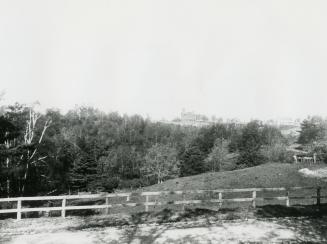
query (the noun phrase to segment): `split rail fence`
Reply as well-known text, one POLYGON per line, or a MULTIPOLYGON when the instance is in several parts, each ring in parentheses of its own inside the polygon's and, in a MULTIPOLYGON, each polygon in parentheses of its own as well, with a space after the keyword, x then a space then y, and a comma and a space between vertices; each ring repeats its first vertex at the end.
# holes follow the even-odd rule
POLYGON ((17 213, 17 219, 20 220, 23 213, 30 212, 40 212, 61 211, 61 216, 66 217, 66 211, 70 210, 103 209, 108 214, 110 210, 116 207, 129 207, 144 206, 144 211, 149 212, 149 206, 179 205, 183 206, 193 204, 207 204, 205 203, 217 204, 221 207, 223 203, 240 202, 249 202, 255 209, 257 202, 273 200, 284 201, 285 206, 290 206, 290 199, 315 199, 317 205, 321 205, 321 198, 327 198, 327 196, 321 196, 321 187, 296 187, 286 188, 283 187, 279 188, 256 188, 234 189, 199 190, 177 191, 142 192, 124 193, 99 194, 79 195, 46 196, 26 197, 4 198, 0 198, 0 204, 6 202, 17 202, 17 208, 7 209, 0 209, 0 214, 9 213, 17 213), (53 207, 38 207, 28 208, 22 207, 22 201, 51 201, 56 200, 61 201, 61 206, 53 207), (77 206, 72 206, 67 204, 67 200, 71 200, 73 199, 101 199, 105 200, 105 204, 99 205, 77 206), (197 199, 185 199, 185 196, 189 194, 203 194, 206 193, 217 194, 219 198, 197 199), (295 190, 306 190, 314 193, 314 195, 296 196, 290 196, 289 192, 295 190), (248 193, 249 197, 241 197, 224 198, 224 195, 229 193, 248 193), (259 197, 256 194, 260 192, 266 193, 269 192, 283 192, 283 194, 277 196, 259 197), (168 196, 170 195, 180 195, 184 198, 181 200, 177 200, 163 201, 162 196, 168 196), (125 200, 118 203, 110 203, 110 199, 117 198, 125 198, 125 200), (139 202, 131 202, 131 196, 137 196, 144 200, 139 202), (151 199, 156 196, 160 197, 159 201, 151 199))

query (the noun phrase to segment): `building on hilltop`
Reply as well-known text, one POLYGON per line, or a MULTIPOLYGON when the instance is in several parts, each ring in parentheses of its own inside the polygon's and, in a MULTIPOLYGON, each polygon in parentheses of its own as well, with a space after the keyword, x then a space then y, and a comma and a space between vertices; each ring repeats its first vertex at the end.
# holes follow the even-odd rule
POLYGON ((180 117, 176 118, 171 121, 163 120, 159 121, 162 123, 178 125, 185 126, 189 126, 200 127, 209 126, 216 123, 227 124, 234 124, 238 126, 242 126, 246 124, 246 123, 241 121, 237 119, 228 119, 225 121, 221 118, 217 118, 214 116, 211 117, 211 119, 204 115, 195 113, 196 112, 190 112, 183 109, 183 110, 180 115, 180 117))

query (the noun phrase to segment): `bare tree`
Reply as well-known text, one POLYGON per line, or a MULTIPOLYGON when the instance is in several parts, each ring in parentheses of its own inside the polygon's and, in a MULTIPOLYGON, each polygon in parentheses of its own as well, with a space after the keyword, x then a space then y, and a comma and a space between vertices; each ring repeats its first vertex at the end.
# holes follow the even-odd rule
POLYGON ((42 130, 42 132, 39 138, 37 139, 35 135, 37 123, 41 116, 41 115, 37 113, 31 108, 30 107, 28 120, 26 122, 26 128, 24 134, 24 144, 27 146, 30 146, 34 144, 34 149, 30 151, 30 147, 27 148, 26 163, 24 177, 24 181, 22 189, 22 193, 24 193, 30 165, 35 165, 39 162, 44 160, 48 156, 37 156, 38 154, 38 147, 42 142, 46 131, 52 123, 51 119, 47 119, 44 124, 42 130))
POLYGON ((222 138, 218 138, 215 143, 214 146, 208 156, 205 160, 205 162, 212 172, 219 171, 221 170, 222 166, 222 165, 226 160, 228 153, 228 148, 227 150, 228 142, 222 138))
POLYGON ((141 170, 145 176, 150 177, 154 177, 157 179, 157 183, 161 183, 169 177, 177 176, 179 173, 179 162, 177 158, 177 153, 175 149, 166 145, 156 144, 150 148, 147 153, 145 157, 145 162, 141 170))

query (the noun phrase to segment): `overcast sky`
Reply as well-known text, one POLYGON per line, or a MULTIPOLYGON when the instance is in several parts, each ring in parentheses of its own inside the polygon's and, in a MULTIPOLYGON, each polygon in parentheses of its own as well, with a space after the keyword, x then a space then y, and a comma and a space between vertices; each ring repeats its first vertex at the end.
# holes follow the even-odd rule
POLYGON ((88 0, 0 0, 0 90, 5 90, 5 103, 19 102, 28 103, 38 100, 43 107, 57 107, 65 111, 79 104, 95 106, 105 111, 118 111, 122 113, 148 115, 155 119, 176 117, 183 108, 205 114, 220 117, 247 119, 251 118, 302 117, 311 114, 327 115, 327 1, 275 0, 200 0, 129 0, 88 0))

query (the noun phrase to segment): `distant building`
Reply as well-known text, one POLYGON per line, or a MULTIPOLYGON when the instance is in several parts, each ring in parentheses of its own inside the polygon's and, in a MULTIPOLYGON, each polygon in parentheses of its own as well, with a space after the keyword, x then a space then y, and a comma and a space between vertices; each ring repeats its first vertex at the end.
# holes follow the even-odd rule
POLYGON ((179 118, 176 118, 171 121, 168 121, 162 120, 159 122, 173 124, 177 125, 188 126, 202 127, 203 126, 209 126, 209 125, 214 123, 214 121, 209 121, 208 117, 204 116, 206 115, 197 114, 193 112, 187 112, 184 108, 179 118))
POLYGON ((282 118, 281 119, 271 120, 266 121, 265 123, 269 125, 278 127, 283 135, 287 136, 291 136, 295 137, 299 135, 301 121, 300 119, 282 118))
MULTIPOLYGON (((223 119, 212 116, 211 119, 204 115, 195 113, 196 112, 190 112, 183 109, 182 113, 181 111, 180 117, 176 118, 171 121, 162 120, 159 122, 173 124, 177 125, 188 126, 202 127, 211 125, 215 123, 224 123, 223 119)), ((225 124, 231 123, 239 125, 245 124, 236 119, 232 119, 230 120, 226 120, 225 124)))
POLYGON ((209 121, 209 120, 205 115, 197 114, 193 112, 188 112, 184 110, 183 110, 179 119, 174 119, 172 123, 175 124, 186 126, 194 126, 198 127, 207 126, 213 123, 209 121))

